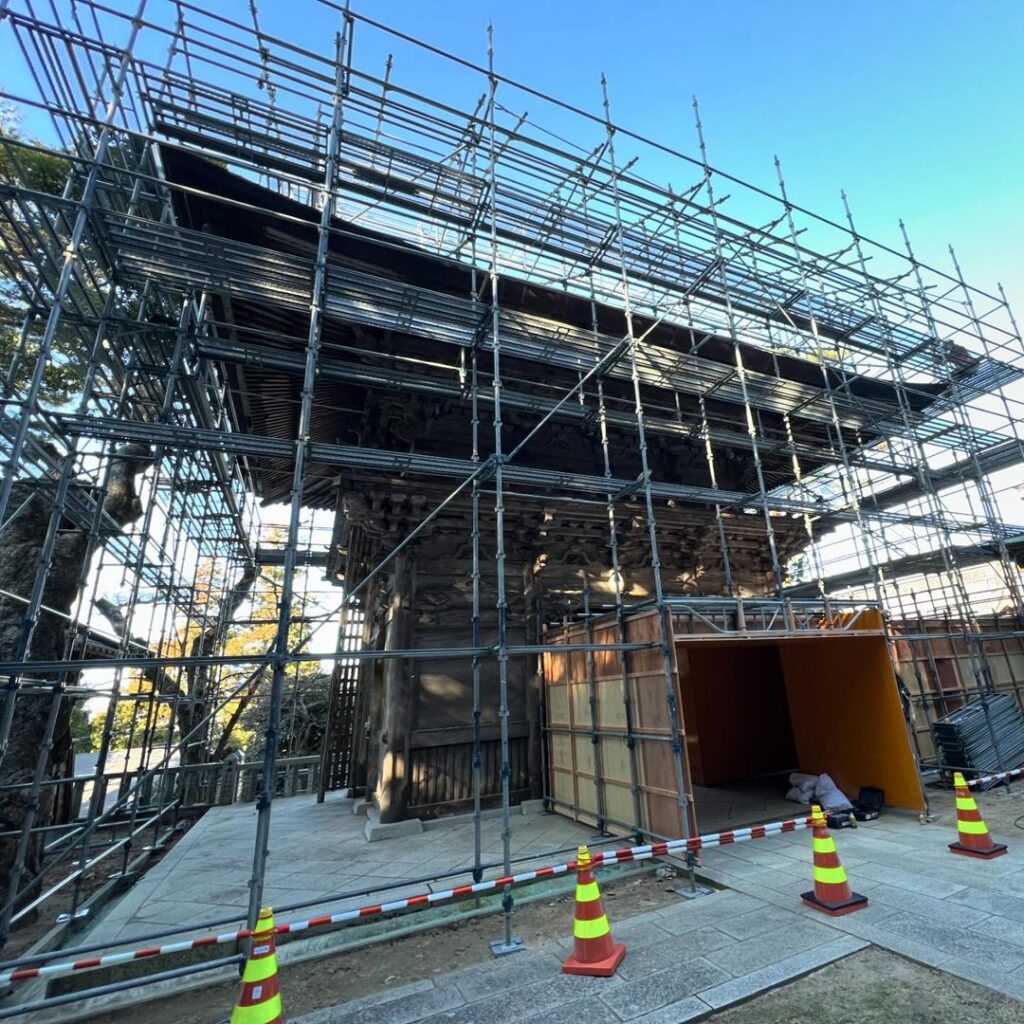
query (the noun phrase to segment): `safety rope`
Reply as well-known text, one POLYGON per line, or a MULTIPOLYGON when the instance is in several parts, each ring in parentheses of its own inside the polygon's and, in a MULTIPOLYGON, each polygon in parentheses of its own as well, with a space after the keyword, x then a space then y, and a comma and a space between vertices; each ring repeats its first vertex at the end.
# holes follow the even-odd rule
POLYGON ((966 780, 969 787, 1005 780, 1020 775, 1024 772, 1024 766, 1011 770, 978 777, 970 780, 966 780))
MULTIPOLYGON (((491 892, 505 887, 568 874, 577 870, 576 860, 438 891, 423 893, 391 901, 276 925, 275 935, 292 934, 319 927, 344 923, 413 908, 434 905, 451 899, 491 892)), ((60 977, 81 971, 113 966, 135 961, 240 941, 252 937, 253 931, 244 928, 235 931, 172 942, 163 945, 14 970, 0 974, 0 986, 31 979, 60 977)), ((811 827, 813 819, 809 816, 685 839, 680 839, 595 853, 590 861, 594 867, 638 861, 671 854, 686 853, 758 839, 811 827)))

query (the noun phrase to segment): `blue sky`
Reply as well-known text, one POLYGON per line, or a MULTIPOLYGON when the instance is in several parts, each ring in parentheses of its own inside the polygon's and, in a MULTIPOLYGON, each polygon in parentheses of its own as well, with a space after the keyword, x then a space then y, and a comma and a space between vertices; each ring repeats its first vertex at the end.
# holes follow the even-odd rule
MULTIPOLYGON (((847 188, 861 232, 899 248, 898 217, 905 217, 919 258, 947 269, 947 244, 955 244, 968 281, 991 292, 1001 279, 1024 321, 1024 130, 1024 78, 1018 69, 1024 45, 1024 5, 1017 0, 991 0, 976 4, 916 0, 807 3, 800 0, 646 0, 626 4, 597 0, 387 0, 354 0, 355 9, 472 60, 485 61, 487 21, 494 20, 498 71, 579 106, 600 112, 600 72, 609 75, 615 121, 696 156, 690 99, 695 92, 700 100, 711 161, 717 167, 774 191, 773 155, 779 154, 793 201, 840 220, 839 188, 847 188)), ((314 0, 259 0, 263 28, 321 52, 329 50, 336 17, 314 0)), ((479 84, 439 80, 437 65, 423 53, 397 45, 395 78, 404 85, 449 96, 465 108, 473 104, 479 84)), ((383 64, 385 42, 362 33, 356 37, 357 63, 383 64)), ((248 0, 211 0, 203 6, 248 22, 248 0)), ((659 181, 678 173, 647 163, 638 170, 659 181)), ((23 84, 17 71, 0 70, 0 82, 15 91, 23 84)), ((150 0, 150 11, 166 20, 168 4, 150 0)), ((121 9, 134 9, 135 0, 113 0, 121 9)))
MULTIPOLYGON (((953 242, 968 280, 990 291, 1002 279, 1021 319, 1024 315, 1024 78, 1019 71, 1024 44, 1024 4, 1003 0, 975 3, 862 0, 856 3, 738 0, 614 3, 603 0, 448 0, 444 4, 394 0, 355 7, 456 53, 483 60, 487 19, 495 21, 497 69, 587 109, 599 110, 599 73, 609 75, 615 120, 651 137, 696 153, 689 99, 699 96, 712 164, 767 188, 774 188, 773 154, 779 154, 793 199, 818 212, 840 219, 839 188, 847 189, 861 231, 898 247, 898 217, 906 219, 918 257, 948 268, 947 245, 953 242)), ((399 65, 403 80, 413 70, 399 65)))

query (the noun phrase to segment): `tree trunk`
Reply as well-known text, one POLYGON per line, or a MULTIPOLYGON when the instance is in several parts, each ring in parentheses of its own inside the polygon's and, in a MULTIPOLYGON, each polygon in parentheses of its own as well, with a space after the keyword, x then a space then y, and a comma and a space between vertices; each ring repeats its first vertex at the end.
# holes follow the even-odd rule
MULTIPOLYGON (((198 727, 212 707, 209 690, 210 678, 209 668, 205 666, 192 667, 175 679, 157 666, 142 669, 142 676, 163 696, 180 696, 175 715, 180 741, 198 727), (180 682, 182 678, 186 681, 184 691, 180 682)), ((206 657, 220 649, 235 615, 250 593, 258 574, 255 564, 246 566, 235 585, 220 606, 216 619, 204 630, 193 638, 189 650, 189 657, 206 657)), ((203 763, 212 757, 216 760, 222 759, 230 734, 241 713, 257 691, 264 674, 262 670, 255 675, 249 688, 239 696, 239 703, 227 722, 217 743, 210 741, 209 722, 206 730, 192 737, 181 750, 182 765, 203 763)), ((94 605, 105 616, 119 636, 126 637, 129 626, 117 605, 100 598, 94 605)), ((142 638, 132 638, 138 643, 146 645, 142 638)))
MULTIPOLYGON (((0 789, 0 830, 16 831, 22 826, 31 797, 30 787, 40 753, 46 746, 47 722, 54 698, 50 693, 18 693, 9 743, 0 771, 0 787, 24 786, 18 790, 0 789)), ((8 508, 18 513, 8 520, 0 550, 0 590, 26 599, 30 597, 41 558, 51 514, 53 489, 23 480, 13 486, 8 508)), ((57 612, 68 615, 78 595, 80 573, 89 550, 89 533, 65 521, 60 526, 42 596, 42 605, 55 611, 41 610, 27 654, 30 660, 57 660, 64 656, 69 621, 57 612)), ((142 509, 135 488, 135 477, 150 465, 149 448, 133 444, 120 449, 114 458, 103 510, 122 528, 139 517, 142 509)), ((17 654, 27 609, 26 603, 0 593, 0 660, 13 660, 17 654)), ((44 778, 53 778, 67 761, 71 750, 71 700, 59 698, 53 738, 47 752, 44 778)), ((17 838, 0 839, 0 892, 6 893, 18 846, 17 838)), ((42 787, 35 826, 50 824, 55 794, 55 786, 42 787)), ((23 881, 39 870, 41 843, 37 838, 29 844, 23 881)), ((54 677, 40 674, 43 682, 54 677)))

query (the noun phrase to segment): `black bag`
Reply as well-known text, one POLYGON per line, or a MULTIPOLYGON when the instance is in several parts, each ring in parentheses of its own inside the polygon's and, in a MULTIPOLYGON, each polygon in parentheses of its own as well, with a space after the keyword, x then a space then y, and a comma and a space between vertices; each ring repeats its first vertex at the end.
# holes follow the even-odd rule
POLYGON ((843 811, 841 812, 834 812, 826 814, 826 822, 829 829, 833 830, 841 828, 857 827, 850 812, 843 811))
POLYGON ((878 818, 884 802, 884 790, 873 787, 862 787, 858 797, 853 806, 853 814, 858 821, 868 821, 878 818))

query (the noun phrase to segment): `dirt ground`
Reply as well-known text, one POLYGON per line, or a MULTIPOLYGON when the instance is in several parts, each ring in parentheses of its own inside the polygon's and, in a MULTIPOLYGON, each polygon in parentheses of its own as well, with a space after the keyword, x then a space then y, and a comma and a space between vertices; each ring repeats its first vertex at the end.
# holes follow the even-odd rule
POLYGON ((912 962, 876 948, 869 948, 734 1008, 718 1012, 707 1019, 715 1024, 897 1024, 1020 1024, 1024 1016, 1022 1004, 983 987, 912 962))
MULTIPOLYGON (((501 917, 488 915, 430 931, 299 964, 281 965, 280 978, 288 1019, 326 1007, 491 958, 489 941, 500 936, 501 917)), ((208 988, 190 991, 171 1003, 164 1001, 145 1004, 92 1018, 89 1024, 216 1024, 229 1016, 239 985, 225 982, 208 988)), ((660 879, 652 872, 602 884, 602 895, 612 921, 643 913, 680 901, 674 890, 684 883, 680 878, 660 879), (616 904, 629 909, 616 911, 616 904)), ((571 935, 573 912, 572 892, 562 898, 517 907, 513 918, 515 931, 532 946, 571 935)))
MULTIPOLYGON (((982 815, 990 829, 1002 834, 1009 839, 1024 828, 1024 777, 1012 783, 1009 792, 1003 785, 987 791, 972 791, 982 815)), ((926 791, 932 813, 942 815, 951 822, 955 821, 954 791, 928 786, 926 791)))

